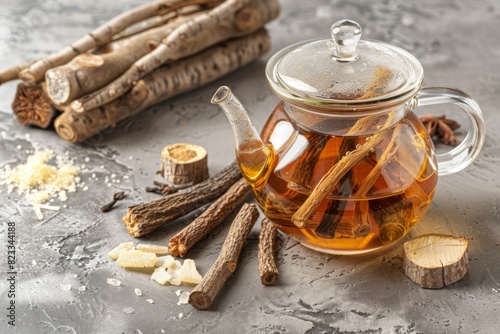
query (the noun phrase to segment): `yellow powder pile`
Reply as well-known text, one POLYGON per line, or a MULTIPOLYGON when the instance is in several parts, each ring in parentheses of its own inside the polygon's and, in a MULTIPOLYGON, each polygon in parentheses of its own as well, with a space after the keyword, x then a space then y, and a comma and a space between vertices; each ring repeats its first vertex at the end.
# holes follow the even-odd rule
POLYGON ((35 151, 32 155, 28 157, 25 164, 20 164, 14 167, 8 165, 0 170, 0 184, 4 184, 8 186, 9 193, 17 189, 18 194, 24 195, 28 202, 32 204, 42 204, 56 196, 62 201, 66 200, 66 192, 75 192, 77 184, 80 182, 79 174, 79 170, 68 157, 57 156, 54 162, 54 152, 50 150, 44 150, 42 151, 35 151))

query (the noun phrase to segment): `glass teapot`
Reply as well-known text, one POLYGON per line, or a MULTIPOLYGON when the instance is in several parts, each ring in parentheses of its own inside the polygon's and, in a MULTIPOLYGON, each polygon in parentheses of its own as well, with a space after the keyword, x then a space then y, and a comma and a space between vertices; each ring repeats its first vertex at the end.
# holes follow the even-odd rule
POLYGON ((333 40, 313 40, 291 45, 272 56, 266 67, 266 74, 269 85, 282 100, 272 113, 259 136, 245 109, 227 86, 219 87, 211 102, 219 105, 229 118, 235 137, 237 159, 243 175, 253 188, 256 199, 263 212, 281 231, 310 248, 332 254, 360 254, 379 250, 392 244, 406 235, 428 210, 436 188, 438 176, 453 173, 463 169, 475 159, 483 145, 485 133, 482 113, 477 103, 466 94, 456 89, 440 87, 421 88, 424 69, 415 57, 400 48, 377 41, 361 40, 361 28, 355 21, 343 20, 333 24, 331 31, 333 40), (467 115, 470 122, 469 132, 460 144, 447 153, 437 154, 428 133, 413 110, 418 107, 446 103, 456 104, 467 115))

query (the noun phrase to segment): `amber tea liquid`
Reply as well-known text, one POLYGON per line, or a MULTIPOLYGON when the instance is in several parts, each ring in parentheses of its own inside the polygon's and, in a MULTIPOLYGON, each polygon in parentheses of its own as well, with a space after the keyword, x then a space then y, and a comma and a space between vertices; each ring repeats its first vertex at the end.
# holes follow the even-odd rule
POLYGON ((418 118, 411 112, 396 124, 384 130, 384 139, 341 178, 334 191, 323 200, 305 228, 298 228, 292 221, 292 217, 324 175, 343 157, 370 141, 371 135, 355 136, 334 136, 307 131, 293 126, 280 103, 263 130, 263 140, 273 143, 274 153, 268 167, 274 169, 271 173, 261 173, 267 180, 259 183, 259 189, 254 189, 257 201, 268 218, 272 220, 279 229, 311 248, 326 252, 351 254, 370 252, 402 238, 426 212, 431 202, 437 182, 436 159, 430 149, 429 138, 418 118))

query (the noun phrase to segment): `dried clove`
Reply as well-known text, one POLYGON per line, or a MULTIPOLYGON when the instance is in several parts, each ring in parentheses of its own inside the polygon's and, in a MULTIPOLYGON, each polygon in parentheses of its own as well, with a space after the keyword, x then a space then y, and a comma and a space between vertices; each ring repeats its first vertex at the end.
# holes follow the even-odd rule
POLYGON ((113 195, 113 197, 112 201, 104 205, 100 208, 101 212, 108 212, 112 210, 117 201, 121 200, 126 197, 125 193, 122 191, 120 192, 115 192, 113 195))
POLYGON ((167 184, 157 181, 153 181, 153 184, 157 187, 146 187, 144 191, 160 194, 165 196, 171 194, 175 193, 180 190, 187 188, 193 185, 193 181, 185 184, 179 185, 167 184))

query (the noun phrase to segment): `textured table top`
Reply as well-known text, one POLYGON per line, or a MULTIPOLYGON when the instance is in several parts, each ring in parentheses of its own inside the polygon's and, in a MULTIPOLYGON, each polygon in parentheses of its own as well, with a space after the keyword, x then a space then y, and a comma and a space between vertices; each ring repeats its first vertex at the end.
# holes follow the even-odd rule
MULTIPOLYGON (((22 127, 12 116, 10 106, 17 82, 0 86, 0 165, 23 163, 34 148, 66 152, 86 167, 82 176, 89 190, 70 194, 65 208, 58 212, 45 211, 45 219, 38 221, 31 207, 16 194, 7 194, 5 186, 0 186, 1 312, 0 333, 14 331, 7 324, 8 291, 11 285, 3 275, 7 266, 7 222, 16 224, 16 333, 161 333, 165 332, 258 333, 498 333, 500 329, 500 150, 500 39, 500 3, 494 0, 403 1, 285 0, 279 18, 268 26, 272 39, 272 50, 258 61, 216 82, 158 105, 83 144, 73 145, 63 142, 53 131, 22 127), (407 49, 419 58, 425 68, 425 85, 455 86, 471 94, 481 105, 487 125, 486 142, 477 160, 467 170, 441 178, 430 210, 407 238, 432 232, 466 236, 470 239, 469 271, 461 281, 440 290, 424 290, 405 277, 402 267, 402 242, 382 254, 360 257, 331 256, 314 252, 283 236, 279 238, 277 254, 281 274, 277 287, 261 286, 257 265, 258 223, 251 233, 242 253, 239 266, 209 310, 200 312, 189 305, 178 305, 176 290, 189 291, 189 287, 162 286, 150 281, 148 275, 123 270, 105 255, 120 242, 132 241, 121 221, 127 206, 157 198, 143 189, 157 177, 160 149, 169 143, 184 142, 203 145, 209 153, 210 174, 214 174, 234 159, 234 148, 229 124, 220 110, 209 103, 211 95, 222 84, 229 85, 249 110, 257 127, 261 128, 278 100, 265 83, 264 68, 267 59, 278 50, 292 43, 315 37, 328 37, 330 24, 343 17, 358 21, 364 27, 364 37, 386 41, 407 49), (118 190, 125 190, 129 196, 109 213, 103 214, 97 209, 118 190), (118 289, 105 283, 110 276, 123 281, 118 289), (102 180, 113 173, 121 180, 107 186, 102 180), (133 288, 140 288, 144 296, 136 297, 133 288), (91 180, 93 172, 102 181, 91 180)), ((107 2, 92 0, 22 0, 0 5, 0 63, 2 67, 16 64, 56 51, 123 10, 145 2, 138 0, 107 2)), ((227 222, 195 247, 188 255, 195 260, 201 273, 205 273, 216 258, 229 226, 227 222)), ((163 245, 193 218, 188 217, 139 241, 163 245)), ((438 114, 444 111, 431 109, 438 114)))

